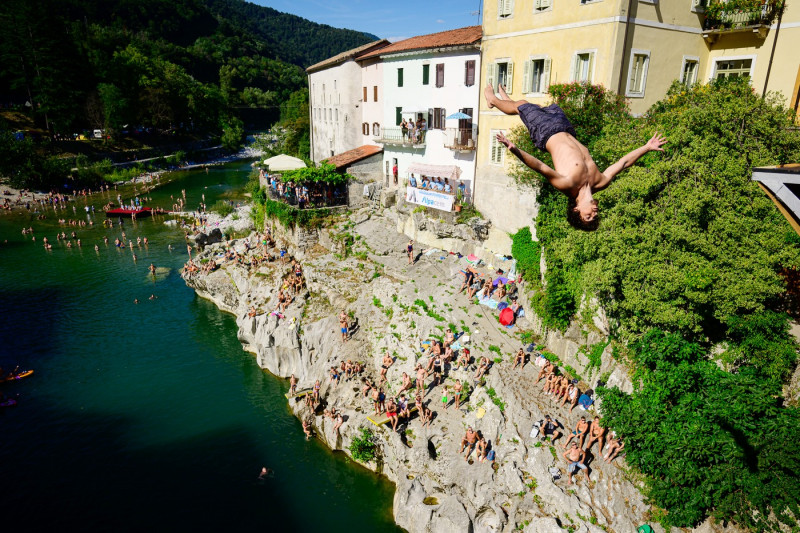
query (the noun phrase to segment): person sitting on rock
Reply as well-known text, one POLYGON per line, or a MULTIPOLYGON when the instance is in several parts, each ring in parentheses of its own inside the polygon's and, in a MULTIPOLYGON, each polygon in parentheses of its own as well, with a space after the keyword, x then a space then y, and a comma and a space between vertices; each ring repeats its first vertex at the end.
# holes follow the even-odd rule
POLYGON ((479 440, 476 446, 476 454, 480 463, 485 461, 489 450, 489 446, 487 441, 483 435, 481 435, 479 440))
POLYGON ((598 452, 601 453, 605 443, 606 428, 602 427, 600 417, 595 415, 588 433, 589 439, 585 449, 589 451, 594 443, 594 442, 598 442, 599 446, 598 452))
POLYGON ((589 424, 586 420, 585 416, 582 416, 579 421, 578 421, 574 430, 562 447, 564 450, 566 447, 573 438, 580 441, 580 445, 582 449, 585 439, 586 435, 589 429, 589 424))
POLYGON ((548 376, 554 372, 555 368, 551 361, 547 360, 544 364, 537 375, 537 379, 535 383, 538 383, 543 377, 548 376))
POLYGON ((514 361, 512 369, 515 369, 518 365, 521 371, 524 367, 525 363, 525 354, 523 348, 520 348, 514 357, 514 361))
POLYGON ((413 384, 410 378, 406 372, 403 372, 402 377, 402 384, 400 390, 399 388, 399 393, 401 393, 407 390, 411 390, 413 388, 413 384))
POLYGON ((563 406, 566 402, 570 402, 570 414, 578 402, 578 397, 579 391, 576 385, 572 383, 570 383, 567 388, 566 394, 564 394, 562 401, 560 405, 563 406))
POLYGON ((411 414, 410 412, 408 399, 406 398, 405 394, 400 394, 398 401, 398 405, 397 409, 398 417, 406 418, 406 419, 410 418, 411 414))
POLYGON ((466 453, 464 457, 465 461, 467 461, 469 456, 476 445, 478 439, 478 435, 471 426, 467 428, 464 438, 462 438, 459 450, 459 454, 466 449, 466 453))
POLYGON ((564 434, 560 431, 561 424, 556 420, 551 419, 550 415, 546 415, 544 421, 542 425, 541 438, 543 440, 548 437, 552 440, 550 441, 553 442, 564 434))
POLYGON ((607 452, 603 457, 605 462, 610 464, 618 455, 620 451, 624 450, 624 443, 621 438, 618 437, 615 431, 612 431, 609 438, 607 452))
POLYGON ((398 409, 397 404, 394 397, 390 397, 387 403, 387 407, 386 412, 388 418, 392 425, 392 431, 396 431, 398 423, 398 409))

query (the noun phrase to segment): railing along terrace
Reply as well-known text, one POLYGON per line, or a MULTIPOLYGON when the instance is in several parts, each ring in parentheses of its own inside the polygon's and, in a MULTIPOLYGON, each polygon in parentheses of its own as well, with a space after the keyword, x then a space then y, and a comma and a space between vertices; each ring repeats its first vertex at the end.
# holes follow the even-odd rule
POLYGON ((374 137, 374 140, 381 143, 402 145, 425 146, 425 137, 429 133, 426 131, 420 131, 404 130, 399 127, 383 127, 379 135, 374 137))
POLYGON ((472 127, 460 128, 446 128, 445 134, 444 147, 455 150, 475 150, 477 142, 477 126, 470 126, 472 127))
POLYGON ((785 0, 706 0, 705 5, 705 20, 702 29, 709 30, 717 30, 738 29, 771 24, 775 21, 783 6, 785 0))
POLYGON ((308 187, 308 194, 303 198, 301 203, 297 195, 295 187, 284 187, 282 191, 276 187, 267 187, 268 194, 271 199, 301 208, 312 208, 344 206, 348 203, 347 185, 332 186, 328 185, 320 186, 312 186, 308 187))

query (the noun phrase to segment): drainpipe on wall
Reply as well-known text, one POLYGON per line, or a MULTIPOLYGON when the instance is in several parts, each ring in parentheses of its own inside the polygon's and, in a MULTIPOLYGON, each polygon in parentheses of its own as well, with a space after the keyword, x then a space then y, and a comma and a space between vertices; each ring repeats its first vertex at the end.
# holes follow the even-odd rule
POLYGON ((785 2, 780 8, 776 30, 767 71, 763 90, 762 94, 762 98, 764 98, 766 94, 770 75, 777 43, 780 29, 781 25, 782 17, 785 7, 785 2))
POLYGON ((627 44, 631 20, 631 14, 634 0, 629 0, 626 16, 625 29, 623 38, 621 59, 620 66, 620 73, 617 93, 624 96, 624 85, 627 78, 625 71, 625 65, 627 54, 627 44))

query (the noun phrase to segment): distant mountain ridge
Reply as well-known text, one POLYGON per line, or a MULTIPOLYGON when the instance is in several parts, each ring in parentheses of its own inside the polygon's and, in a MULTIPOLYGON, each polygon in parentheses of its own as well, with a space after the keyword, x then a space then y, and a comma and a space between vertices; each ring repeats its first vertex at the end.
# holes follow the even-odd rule
POLYGON ((295 15, 281 12, 269 7, 262 6, 242 0, 203 0, 211 13, 220 18, 225 19, 261 40, 276 54, 276 58, 305 68, 344 51, 380 39, 374 35, 353 30, 336 28, 328 25, 316 23, 295 15))

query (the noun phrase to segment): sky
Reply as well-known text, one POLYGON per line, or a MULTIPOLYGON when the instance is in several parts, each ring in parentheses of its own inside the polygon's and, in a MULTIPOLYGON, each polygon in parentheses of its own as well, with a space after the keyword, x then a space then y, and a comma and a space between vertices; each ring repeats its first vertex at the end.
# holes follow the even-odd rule
POLYGON ((294 14, 313 21, 336 27, 357 30, 373 34, 393 42, 414 36, 443 31, 480 24, 479 10, 481 6, 481 0, 247 0, 254 3, 270 7, 279 11, 294 14))

